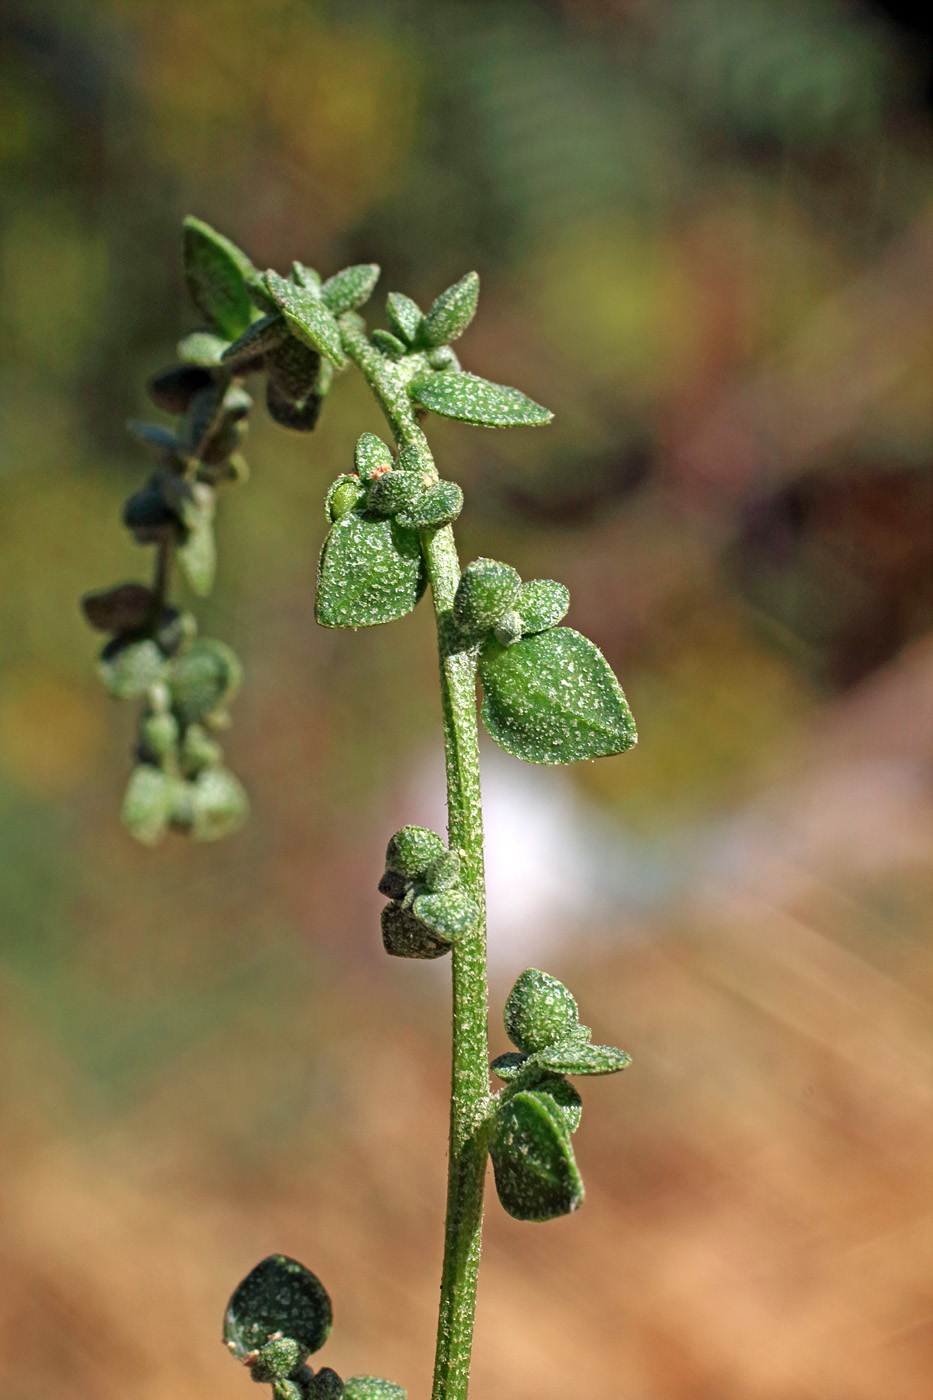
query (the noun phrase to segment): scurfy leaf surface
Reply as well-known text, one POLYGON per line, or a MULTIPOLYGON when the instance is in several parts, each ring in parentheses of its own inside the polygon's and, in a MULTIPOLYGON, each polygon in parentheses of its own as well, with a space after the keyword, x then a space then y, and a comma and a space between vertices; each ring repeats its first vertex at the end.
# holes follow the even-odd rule
POLYGON ((417 536, 403 530, 390 519, 371 519, 355 510, 333 523, 323 547, 319 566, 316 617, 319 624, 328 627, 354 627, 376 625, 404 616, 414 608, 426 584, 425 570, 417 536))
POLYGON ((540 426, 549 422, 554 414, 515 388, 496 384, 469 373, 453 371, 436 373, 414 382, 410 389, 411 396, 418 405, 441 416, 479 426, 502 428, 513 426, 540 426))
POLYGON ((568 763, 623 752, 636 742, 635 727, 625 697, 608 663, 593 643, 572 629, 559 627, 525 638, 506 648, 490 642, 480 656, 480 671, 483 687, 482 719, 491 737, 507 752, 526 761, 548 764, 568 763))

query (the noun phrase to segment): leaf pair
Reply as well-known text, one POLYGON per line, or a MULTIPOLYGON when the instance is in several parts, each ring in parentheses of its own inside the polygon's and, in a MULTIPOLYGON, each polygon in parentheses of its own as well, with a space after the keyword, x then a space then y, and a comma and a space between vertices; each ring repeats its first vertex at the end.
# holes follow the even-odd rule
POLYGON ((502 1094, 494 1114, 490 1145, 497 1191, 505 1211, 519 1220, 542 1221, 572 1212, 583 1203, 584 1190, 570 1140, 580 1121, 582 1103, 576 1090, 562 1077, 564 1073, 608 1073, 625 1067, 629 1059, 622 1051, 589 1045, 589 1029, 579 1024, 576 1001, 561 982, 535 969, 529 969, 516 981, 505 1007, 505 1029, 520 1052, 502 1055, 491 1066, 509 1086, 502 1094))
POLYGON ((378 1377, 362 1375, 343 1380, 329 1366, 315 1373, 304 1363, 325 1344, 332 1327, 332 1305, 325 1286, 311 1271, 297 1261, 277 1253, 261 1261, 234 1291, 224 1315, 223 1340, 234 1357, 249 1366, 253 1380, 271 1382, 277 1400, 405 1400, 404 1389, 378 1377))

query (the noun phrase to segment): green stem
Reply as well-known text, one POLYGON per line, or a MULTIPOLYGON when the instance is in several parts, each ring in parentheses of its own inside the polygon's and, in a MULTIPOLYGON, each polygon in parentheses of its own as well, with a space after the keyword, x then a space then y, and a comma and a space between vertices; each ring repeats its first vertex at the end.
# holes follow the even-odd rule
MULTIPOLYGON (((490 1098, 488 1065, 485 888, 476 695, 476 657, 464 648, 451 611, 461 571, 451 526, 422 532, 421 541, 431 586, 437 629, 446 765, 450 848, 459 851, 464 884, 483 912, 477 931, 454 945, 452 953, 452 1073, 447 1206, 444 1255, 432 1400, 467 1400, 481 1240, 484 1180, 487 1166, 490 1098)), ((378 353, 363 333, 342 321, 344 349, 366 378, 386 416, 398 445, 428 446, 410 405, 404 373, 378 353)))

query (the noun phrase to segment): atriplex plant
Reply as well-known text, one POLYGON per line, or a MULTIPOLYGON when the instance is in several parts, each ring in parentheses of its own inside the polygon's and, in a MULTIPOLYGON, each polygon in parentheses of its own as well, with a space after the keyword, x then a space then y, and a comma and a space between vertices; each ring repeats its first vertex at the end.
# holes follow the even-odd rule
MULTIPOLYGON (((609 1074, 625 1067, 629 1057, 615 1048, 593 1045, 568 988, 535 968, 522 973, 505 1003, 505 1028, 516 1049, 491 1062, 504 1088, 489 1092, 484 867, 476 698, 477 673, 483 686, 482 719, 489 734, 507 753, 534 763, 557 764, 622 752, 636 742, 633 721, 618 682, 598 649, 578 632, 559 625, 570 603, 566 586, 548 579, 523 582, 514 567, 482 557, 461 570, 451 526, 463 506, 460 486, 440 478, 420 423, 427 412, 486 427, 545 424, 553 415, 521 393, 463 372, 451 345, 474 318, 479 282, 470 272, 438 297, 426 313, 401 293, 387 297, 388 330, 367 331, 356 309, 369 299, 380 272, 375 265, 352 266, 327 279, 297 262, 288 277, 258 271, 237 247, 192 217, 184 229, 185 275, 196 308, 209 325, 179 343, 180 363, 152 378, 148 391, 157 406, 182 417, 177 431, 146 423, 130 427, 157 455, 156 471, 126 503, 123 519, 138 541, 157 547, 152 587, 128 583, 83 599, 88 621, 111 636, 100 657, 99 674, 114 696, 143 699, 135 767, 124 801, 123 820, 137 839, 155 845, 168 828, 211 840, 237 828, 248 812, 244 789, 224 766, 216 737, 239 679, 239 664, 227 645, 197 638, 195 620, 166 599, 173 558, 194 594, 208 594, 214 577, 213 515, 217 488, 247 475, 239 450, 251 401, 241 382, 249 373, 266 373, 266 403, 276 423, 302 432, 313 429, 334 375, 352 363, 363 374, 388 422, 395 449, 368 432, 356 443, 354 469, 336 480, 326 496, 327 533, 318 569, 317 622, 331 628, 387 623, 410 612, 430 583, 437 630, 449 817, 448 844, 434 831, 408 825, 390 839, 380 890, 388 899, 380 922, 388 954, 421 959, 451 954, 453 1043, 447 1211, 433 1400, 463 1400, 467 1397, 487 1155, 504 1210, 519 1220, 544 1221, 578 1209, 584 1191, 570 1142, 583 1106, 567 1075, 609 1074)), ((373 1376, 342 1379, 329 1367, 314 1373, 306 1363, 331 1330, 330 1300, 320 1281, 298 1262, 277 1254, 261 1262, 232 1294, 223 1331, 229 1349, 281 1400, 405 1400, 402 1388, 373 1376)))

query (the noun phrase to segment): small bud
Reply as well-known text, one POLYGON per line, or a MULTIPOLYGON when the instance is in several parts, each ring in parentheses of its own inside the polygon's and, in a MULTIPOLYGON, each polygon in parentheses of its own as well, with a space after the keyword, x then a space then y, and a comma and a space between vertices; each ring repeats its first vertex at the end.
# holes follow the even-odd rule
POLYGON ((360 480, 355 475, 344 474, 335 481, 330 488, 325 499, 325 512, 330 523, 334 523, 350 513, 361 498, 362 492, 360 480))
POLYGON ((267 1382, 290 1379, 302 1367, 310 1352, 293 1339, 281 1335, 274 1336, 261 1348, 250 1366, 251 1378, 257 1382, 267 1382))
POLYGON ((178 781, 163 773, 159 768, 143 763, 134 770, 126 790, 121 811, 122 821, 133 836, 144 844, 152 846, 159 842, 167 829, 175 800, 178 781))
POLYGON ((452 850, 448 850, 424 870, 423 878, 428 891, 433 893, 451 889, 459 883, 460 877, 460 861, 458 853, 452 850))
POLYGON ((481 557, 469 564, 463 573, 454 600, 454 616, 461 629, 470 634, 481 635, 496 626, 514 607, 521 585, 521 577, 515 569, 502 562, 481 557))
POLYGON ((461 367, 458 357, 451 347, 444 345, 430 351, 427 356, 428 363, 432 369, 439 371, 458 371, 461 367))
POLYGON ((578 1010, 576 1002, 569 990, 557 979, 536 969, 527 969, 517 980, 507 1000, 504 1013, 505 1029, 510 1039, 519 1050, 529 1054, 569 1040, 578 1023, 578 1010))
POLYGON ((413 472, 391 470, 377 477, 371 484, 367 496, 367 508, 377 514, 389 517, 414 504, 426 491, 423 480, 413 472))
POLYGON ((434 480, 436 476, 436 468, 430 450, 425 442, 417 442, 408 444, 401 449, 395 462, 395 466, 397 470, 416 472, 427 475, 434 480))
POLYGON ((118 699, 131 699, 142 695, 155 683, 162 679, 166 671, 167 664, 165 655, 153 639, 131 640, 122 635, 114 638, 103 648, 98 661, 98 673, 105 687, 118 699))
POLYGON ((355 466, 357 474, 364 483, 368 483, 394 467, 395 463, 391 450, 379 437, 371 433, 364 433, 357 442, 355 450, 355 466))
POLYGON ((432 864, 447 853, 447 847, 439 835, 431 830, 411 825, 403 828, 391 838, 386 851, 386 869, 397 873, 407 880, 420 877, 432 864))

